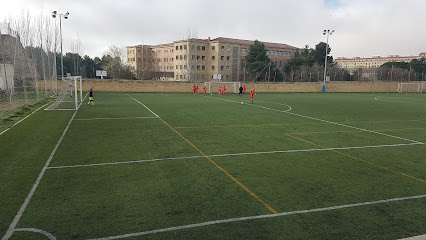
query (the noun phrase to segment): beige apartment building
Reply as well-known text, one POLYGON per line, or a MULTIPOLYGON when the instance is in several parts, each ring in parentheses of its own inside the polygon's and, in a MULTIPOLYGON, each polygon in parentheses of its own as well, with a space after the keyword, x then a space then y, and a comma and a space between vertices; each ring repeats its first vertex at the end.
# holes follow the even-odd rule
POLYGON ((384 64, 384 63, 391 62, 409 62, 414 59, 426 58, 426 52, 422 52, 424 53, 421 53, 417 56, 405 56, 391 55, 387 57, 374 56, 370 58, 359 58, 361 57, 347 58, 341 57, 334 60, 338 65, 341 68, 347 69, 350 73, 360 68, 377 68, 384 64))
MULTIPOLYGON (((219 37, 215 39, 192 39, 176 41, 172 43, 153 46, 141 45, 127 47, 127 63, 132 69, 138 79, 145 79, 144 72, 150 68, 155 70, 155 78, 163 80, 176 81, 245 81, 247 76, 245 70, 245 62, 244 58, 248 53, 249 46, 254 44, 254 41, 219 37)), ((297 48, 286 44, 262 42, 267 50, 267 54, 270 59, 277 67, 282 69, 287 61, 291 58, 297 48)))

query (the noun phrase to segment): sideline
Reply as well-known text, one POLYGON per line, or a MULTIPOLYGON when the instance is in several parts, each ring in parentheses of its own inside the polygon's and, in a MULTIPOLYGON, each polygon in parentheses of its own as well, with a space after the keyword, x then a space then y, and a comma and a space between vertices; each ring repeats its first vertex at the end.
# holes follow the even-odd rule
POLYGON ((49 104, 51 104, 51 102, 50 102, 48 103, 47 103, 37 109, 22 119, 12 125, 0 133, 0 136, 18 124, 24 120, 32 115, 36 112, 44 107, 49 104))
MULTIPOLYGON (((23 203, 17 214, 10 225, 6 233, 3 237, 2 240, 6 240, 10 238, 13 234, 16 229, 16 227, 25 210, 33 196, 39 184, 45 173, 59 146, 68 130, 70 125, 78 111, 77 109, 72 116, 65 129, 63 133, 58 141, 49 157, 41 171, 38 177, 26 198, 23 203)), ((87 93, 85 97, 83 100, 87 97, 87 93)))

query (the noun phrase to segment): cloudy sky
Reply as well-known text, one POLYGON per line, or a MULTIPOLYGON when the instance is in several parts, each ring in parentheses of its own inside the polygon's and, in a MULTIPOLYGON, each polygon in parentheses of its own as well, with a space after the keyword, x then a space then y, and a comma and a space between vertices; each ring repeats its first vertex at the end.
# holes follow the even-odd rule
POLYGON ((126 46, 141 44, 162 44, 185 38, 190 30, 199 38, 208 38, 225 37, 283 43, 302 48, 307 44, 312 47, 321 41, 327 41, 321 32, 325 29, 334 29, 335 33, 330 37, 329 42, 334 57, 405 55, 417 55, 421 52, 426 52, 426 35, 425 20, 426 0, 266 0, 260 1, 244 0, 101 0, 15 0, 13 1, 3 1, 0 8, 0 23, 4 18, 17 17, 25 10, 35 15, 44 14, 49 15, 54 10, 63 13, 70 11, 69 19, 63 22, 64 51, 70 51, 72 40, 81 39, 83 53, 92 57, 99 56, 111 45, 126 46))

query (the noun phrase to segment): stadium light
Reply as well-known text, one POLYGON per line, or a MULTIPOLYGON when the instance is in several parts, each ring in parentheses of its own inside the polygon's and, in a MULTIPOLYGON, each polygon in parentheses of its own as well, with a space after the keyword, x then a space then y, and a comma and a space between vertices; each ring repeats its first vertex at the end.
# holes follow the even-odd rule
POLYGON ((69 14, 68 10, 65 14, 58 13, 57 11, 53 11, 52 13, 52 17, 55 18, 57 17, 55 16, 59 16, 60 22, 60 29, 61 47, 61 80, 64 76, 64 72, 63 59, 63 54, 62 33, 61 20, 63 16, 65 18, 63 19, 68 19, 69 14))
POLYGON ((328 39, 331 34, 332 36, 332 32, 333 34, 335 30, 324 30, 323 32, 323 36, 324 35, 328 36, 325 38, 327 38, 326 43, 325 60, 324 75, 324 81, 323 88, 322 92, 325 92, 325 88, 327 72, 327 65, 328 49, 328 39))

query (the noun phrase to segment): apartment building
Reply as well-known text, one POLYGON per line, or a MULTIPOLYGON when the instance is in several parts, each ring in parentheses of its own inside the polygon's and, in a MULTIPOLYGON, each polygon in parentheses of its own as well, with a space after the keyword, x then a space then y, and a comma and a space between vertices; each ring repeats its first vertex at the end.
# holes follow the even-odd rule
MULTIPOLYGON (((163 80, 186 81, 213 81, 217 80, 226 81, 244 81, 246 77, 245 70, 245 62, 244 58, 248 53, 249 46, 254 44, 254 41, 219 37, 215 39, 192 39, 176 41, 172 43, 153 46, 141 45, 127 47, 127 62, 135 74, 140 79, 144 79, 142 72, 150 67, 155 68, 155 77, 163 80)), ((297 48, 284 44, 263 42, 267 51, 267 55, 278 68, 283 68, 285 64, 291 57, 297 48)))
POLYGON ((352 72, 360 68, 377 68, 384 64, 384 63, 391 62, 409 62, 414 59, 426 58, 426 52, 422 52, 424 53, 421 53, 417 56, 407 56, 391 55, 386 57, 374 56, 370 58, 362 58, 358 57, 350 58, 346 58, 342 57, 335 59, 339 67, 346 69, 350 72, 352 72))

